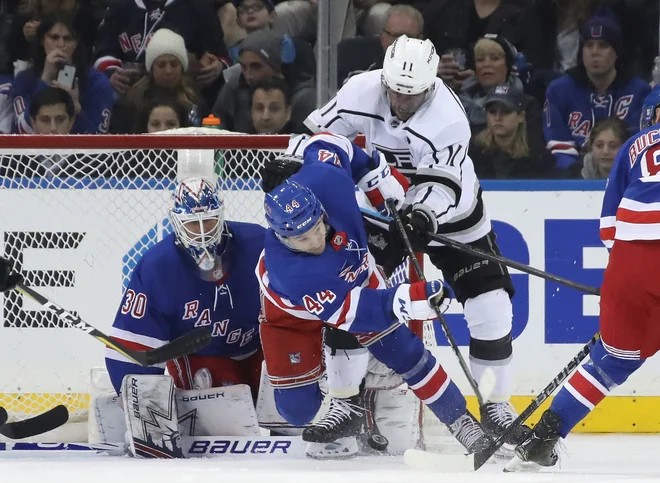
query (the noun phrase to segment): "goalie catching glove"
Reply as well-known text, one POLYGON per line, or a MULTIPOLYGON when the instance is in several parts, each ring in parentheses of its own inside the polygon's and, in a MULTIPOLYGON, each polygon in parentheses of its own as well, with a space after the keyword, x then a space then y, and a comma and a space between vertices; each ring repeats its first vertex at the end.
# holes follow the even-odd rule
POLYGON ((394 200, 398 210, 403 205, 409 185, 408 181, 396 168, 389 166, 383 154, 374 149, 372 154, 370 164, 372 169, 357 182, 357 186, 364 191, 372 206, 379 212, 385 215, 389 215, 385 202, 387 200, 394 200))
POLYGON ((23 282, 23 277, 18 273, 12 273, 12 265, 10 261, 6 259, 0 257, 0 293, 15 288, 17 284, 23 282))
POLYGON ((397 289, 394 295, 393 302, 393 311, 394 315, 400 322, 404 323, 411 320, 431 320, 437 318, 436 309, 443 313, 448 309, 449 299, 444 295, 443 284, 443 280, 432 280, 434 281, 411 283, 413 284, 401 284, 397 289))

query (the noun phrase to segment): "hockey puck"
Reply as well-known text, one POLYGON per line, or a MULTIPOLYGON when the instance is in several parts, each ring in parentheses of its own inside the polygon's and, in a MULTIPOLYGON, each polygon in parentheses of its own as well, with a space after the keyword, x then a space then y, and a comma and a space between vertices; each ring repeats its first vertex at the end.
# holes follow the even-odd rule
POLYGON ((380 434, 371 434, 368 439, 368 445, 373 449, 380 451, 384 451, 388 446, 389 442, 387 438, 380 434))

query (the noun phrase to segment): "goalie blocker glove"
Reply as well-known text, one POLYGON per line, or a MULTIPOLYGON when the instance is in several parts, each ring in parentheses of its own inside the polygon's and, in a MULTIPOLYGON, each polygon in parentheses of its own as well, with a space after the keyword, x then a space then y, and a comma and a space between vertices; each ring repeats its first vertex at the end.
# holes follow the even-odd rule
POLYGON ((18 273, 12 273, 12 265, 10 261, 4 258, 0 258, 0 293, 15 288, 17 284, 23 282, 23 277, 18 273))

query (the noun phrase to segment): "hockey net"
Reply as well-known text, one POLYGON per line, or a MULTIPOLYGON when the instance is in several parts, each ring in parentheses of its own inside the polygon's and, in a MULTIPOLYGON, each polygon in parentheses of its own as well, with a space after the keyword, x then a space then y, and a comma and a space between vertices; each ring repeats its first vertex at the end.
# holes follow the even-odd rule
MULTIPOLYGON (((110 327, 133 268, 144 252, 171 231, 167 216, 168 201, 177 176, 179 161, 197 153, 214 164, 224 192, 226 219, 265 224, 258 172, 265 159, 275 156, 287 147, 288 136, 243 135, 198 128, 160 135, 116 136, 0 136, 0 220, 1 252, 25 276, 26 284, 106 333, 110 327)), ((14 419, 22 419, 42 412, 58 404, 65 404, 70 411, 71 421, 85 423, 88 413, 90 369, 104 365, 104 349, 80 330, 67 328, 51 314, 13 290, 3 295, 0 342, 0 403, 14 419)), ((424 327, 412 327, 430 345, 435 345, 435 335, 430 325, 424 327)), ((404 276, 407 268, 402 266, 396 276, 404 276)))

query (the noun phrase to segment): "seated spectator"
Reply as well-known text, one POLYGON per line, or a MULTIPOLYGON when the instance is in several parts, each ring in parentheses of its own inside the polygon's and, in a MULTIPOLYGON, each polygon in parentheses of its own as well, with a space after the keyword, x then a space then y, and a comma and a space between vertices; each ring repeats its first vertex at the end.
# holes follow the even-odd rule
POLYGON ((614 21, 604 17, 594 17, 583 26, 581 34, 582 43, 579 65, 550 84, 546 93, 544 133, 549 148, 557 160, 557 168, 561 169, 568 168, 579 159, 579 151, 588 138, 594 122, 610 117, 615 116, 625 121, 633 134, 638 131, 642 104, 651 90, 649 84, 638 78, 634 77, 627 71, 622 48, 620 29, 614 21))
MULTIPOLYGON (((97 177, 109 174, 109 157, 97 156, 91 157, 85 154, 73 154, 61 153, 55 150, 41 155, 34 156, 6 157, 0 158, 0 176, 15 177, 44 177, 48 178, 59 177, 97 177)), ((30 105, 29 115, 34 134, 70 134, 76 122, 75 102, 67 90, 56 87, 44 87, 35 94, 30 105)))
POLYGON ((650 73, 654 56, 657 55, 658 27, 658 3, 622 0, 607 1, 590 0, 535 0, 526 15, 532 22, 523 22, 520 27, 527 30, 537 39, 533 49, 525 52, 530 62, 546 77, 553 72, 563 73, 577 65, 579 56, 580 32, 584 24, 594 16, 607 16, 617 21, 622 30, 622 45, 626 59, 634 64, 634 72, 645 79, 650 73))
POLYGON ((608 179, 615 158, 620 148, 630 136, 629 130, 627 124, 623 121, 615 117, 602 120, 597 122, 592 129, 587 142, 587 147, 588 151, 583 160, 583 165, 579 175, 584 179, 608 179))
POLYGON ((137 123, 134 130, 135 133, 152 133, 184 127, 190 127, 187 111, 185 106, 178 102, 168 99, 156 99, 148 103, 144 104, 142 109, 138 116, 137 123))
MULTIPOLYGON (((474 48, 474 60, 475 74, 466 80, 459 94, 460 99, 466 111, 473 135, 477 134, 486 128, 486 116, 485 103, 486 97, 494 87, 506 84, 519 90, 523 89, 522 83, 513 71, 513 65, 516 49, 504 38, 494 35, 488 35, 478 41, 474 48)), ((523 95, 523 108, 525 112, 529 135, 541 142, 543 138, 541 123, 541 108, 537 101, 530 96, 523 95)))
POLYGON ((342 85, 349 76, 362 72, 382 68, 385 52, 395 39, 402 35, 406 35, 411 38, 422 38, 424 26, 424 21, 420 12, 412 6, 406 5, 395 5, 388 10, 385 20, 385 24, 379 36, 358 37, 342 39, 337 46, 337 62, 338 86, 342 85))
POLYGON ((532 48, 537 40, 534 33, 533 19, 525 18, 523 10, 512 2, 504 0, 453 0, 449 1, 431 1, 422 11, 425 21, 427 38, 433 42, 441 58, 438 70, 441 77, 456 90, 460 90, 462 82, 472 74, 449 51, 456 49, 471 50, 476 42, 487 34, 495 34, 507 39, 520 51, 525 53, 532 48))
POLYGON ((131 73, 123 67, 124 62, 144 62, 148 38, 158 29, 167 28, 181 35, 190 55, 190 71, 200 89, 208 89, 215 94, 221 84, 221 73, 229 61, 226 47, 223 41, 223 32, 219 19, 208 0, 167 1, 163 0, 138 1, 134 0, 116 0, 110 3, 98 30, 95 47, 95 66, 98 70, 107 74, 114 89, 121 94, 127 92, 131 85, 131 73))
POLYGON ((34 96, 41 90, 49 86, 59 87, 66 90, 72 97, 75 109, 75 120, 71 133, 76 134, 84 134, 107 133, 110 123, 113 101, 112 90, 107 78, 87 64, 84 45, 79 40, 79 30, 70 15, 58 14, 40 21, 36 34, 37 47, 32 67, 19 73, 14 80, 11 95, 17 120, 17 131, 21 133, 29 133, 33 132, 29 117, 30 104, 34 96), (75 79, 71 87, 57 83, 59 72, 65 64, 75 66, 75 79))
POLYGON ((275 77, 271 77, 256 84, 253 89, 251 108, 251 114, 255 132, 259 134, 289 134, 293 133, 290 121, 291 117, 291 104, 287 86, 283 79, 275 77))
POLYGON ((121 96, 116 106, 111 129, 112 133, 128 133, 132 130, 137 113, 141 111, 144 105, 157 98, 174 100, 184 106, 194 119, 190 119, 190 124, 199 125, 201 118, 208 114, 208 108, 193 80, 186 72, 189 60, 183 38, 169 29, 159 29, 152 37, 146 49, 145 57, 147 74, 129 89, 126 95, 121 96))
POLYGON ((236 132, 254 133, 250 107, 252 96, 251 87, 269 77, 278 77, 284 80, 291 94, 291 120, 293 132, 304 132, 303 122, 316 105, 316 93, 314 80, 310 77, 295 71, 291 66, 292 54, 291 43, 284 37, 266 29, 262 29, 252 33, 242 43, 240 54, 240 65, 233 66, 227 70, 226 81, 213 107, 213 113, 220 118, 225 129, 236 132))
MULTIPOLYGON (((236 5, 238 25, 244 28, 248 35, 258 30, 266 28, 270 28, 277 17, 272 0, 234 0, 234 4, 236 5)), ((314 52, 309 42, 298 38, 293 38, 293 46, 295 50, 295 57, 293 63, 293 68, 312 77, 316 78, 316 62, 314 52)), ((229 49, 230 59, 233 63, 238 63, 241 42, 238 42, 229 49)))
POLYGON ((27 68, 36 47, 36 33, 41 20, 47 17, 57 14, 67 14, 80 18, 80 40, 85 46, 85 51, 89 56, 93 44, 98 23, 94 20, 93 10, 89 1, 73 0, 63 0, 59 1, 47 0, 22 0, 19 5, 17 12, 13 17, 7 41, 8 55, 8 64, 0 66, 6 73, 16 73, 27 68))
POLYGON ((542 144, 534 144, 527 134, 527 126, 526 117, 523 107, 524 99, 522 90, 508 86, 499 86, 486 98, 487 129, 478 134, 471 142, 469 154, 473 161, 476 175, 482 179, 524 179, 545 178, 551 175, 555 160, 542 144))

